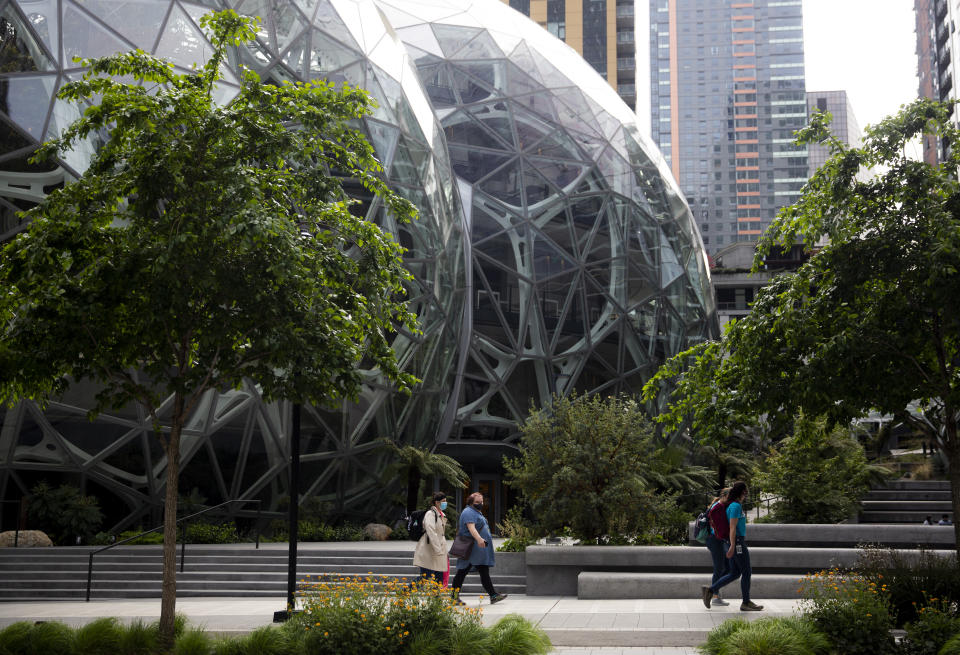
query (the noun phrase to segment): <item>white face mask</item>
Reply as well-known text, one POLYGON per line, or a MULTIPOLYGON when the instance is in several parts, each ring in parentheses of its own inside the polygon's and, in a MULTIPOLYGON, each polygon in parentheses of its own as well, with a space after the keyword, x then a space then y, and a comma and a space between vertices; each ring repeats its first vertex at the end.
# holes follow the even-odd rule
POLYGON ((441 510, 445 510, 446 509, 448 505, 447 501, 442 501, 440 504, 440 508, 441 510))

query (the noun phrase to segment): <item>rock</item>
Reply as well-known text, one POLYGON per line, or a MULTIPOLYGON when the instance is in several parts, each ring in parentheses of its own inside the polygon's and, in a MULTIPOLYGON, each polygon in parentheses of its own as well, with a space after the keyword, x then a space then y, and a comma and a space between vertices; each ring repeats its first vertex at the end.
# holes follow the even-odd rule
POLYGON ((392 531, 387 525, 375 523, 369 523, 363 527, 363 535, 365 540, 378 541, 383 541, 387 540, 392 531))
MULTIPOLYGON (((23 530, 19 532, 19 537, 17 543, 18 547, 51 547, 53 544, 49 537, 43 532, 38 530, 23 530)), ((0 533, 0 547, 13 547, 15 542, 15 531, 7 531, 0 533)))

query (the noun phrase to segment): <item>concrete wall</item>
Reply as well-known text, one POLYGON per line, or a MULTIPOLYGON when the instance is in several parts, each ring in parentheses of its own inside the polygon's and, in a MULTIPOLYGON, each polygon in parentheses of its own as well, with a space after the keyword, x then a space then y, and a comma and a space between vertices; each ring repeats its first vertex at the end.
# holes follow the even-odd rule
MULTIPOLYGON (((950 549, 956 544, 953 526, 898 525, 861 523, 857 524, 748 524, 748 542, 750 546, 774 546, 816 548, 855 548, 864 544, 876 544, 889 547, 906 548, 924 547, 950 549)), ((693 526, 691 522, 689 535, 690 543, 696 543, 693 538, 693 526)))

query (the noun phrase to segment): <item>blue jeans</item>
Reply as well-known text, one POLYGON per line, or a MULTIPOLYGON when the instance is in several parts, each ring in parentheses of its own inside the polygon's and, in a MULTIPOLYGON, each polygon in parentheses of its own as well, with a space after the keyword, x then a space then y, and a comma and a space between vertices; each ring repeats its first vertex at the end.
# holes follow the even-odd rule
POLYGON ((736 536, 736 543, 741 552, 735 552, 733 557, 728 560, 730 567, 729 572, 711 585, 711 592, 716 593, 724 586, 734 581, 739 577, 741 580, 741 585, 742 603, 750 602, 750 583, 752 571, 750 561, 748 549, 743 536, 736 536))
POLYGON ((422 578, 427 579, 431 579, 431 578, 441 585, 443 584, 443 579, 444 571, 436 571, 420 567, 420 573, 422 578))
POLYGON ((717 581, 729 572, 730 568, 729 560, 726 557, 726 552, 729 546, 727 542, 719 539, 711 533, 706 538, 706 546, 711 555, 713 564, 713 572, 711 584, 715 585, 717 581))

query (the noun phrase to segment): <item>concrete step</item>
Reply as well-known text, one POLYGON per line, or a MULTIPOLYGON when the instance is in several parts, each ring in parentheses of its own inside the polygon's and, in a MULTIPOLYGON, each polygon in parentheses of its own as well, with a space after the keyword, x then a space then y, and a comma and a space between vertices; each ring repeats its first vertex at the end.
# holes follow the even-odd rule
POLYGON ((925 491, 931 490, 942 491, 950 491, 950 482, 945 480, 893 480, 874 487, 874 489, 881 490, 925 491))
POLYGON ((951 498, 950 490, 936 491, 893 490, 879 489, 874 489, 867 493, 862 500, 865 501, 881 501, 885 500, 908 501, 945 501, 949 502, 951 498))
MULTIPOLYGON (((578 598, 582 600, 613 599, 666 599, 699 598, 702 586, 711 584, 711 573, 686 574, 664 573, 592 572, 581 572, 578 577, 578 598)), ((760 574, 754 573, 751 578, 750 592, 751 598, 772 598, 783 599, 800 597, 799 590, 804 575, 790 574, 760 574)), ((722 595, 732 601, 742 599, 740 581, 736 580, 723 588, 722 595)))
POLYGON ((928 512, 949 513, 952 509, 952 503, 948 500, 865 500, 861 502, 861 507, 863 511, 887 511, 910 512, 928 512))
POLYGON ((945 513, 952 518, 952 512, 943 511, 922 510, 918 511, 864 511, 860 513, 860 522, 865 523, 900 524, 921 524, 929 514, 934 522, 939 521, 941 514, 945 513))

